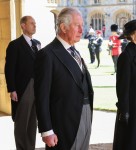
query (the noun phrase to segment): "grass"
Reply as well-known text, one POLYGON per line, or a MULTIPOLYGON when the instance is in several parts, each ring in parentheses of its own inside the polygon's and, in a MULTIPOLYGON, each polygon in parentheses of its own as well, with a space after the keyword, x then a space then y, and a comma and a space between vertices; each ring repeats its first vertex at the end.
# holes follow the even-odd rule
POLYGON ((115 93, 115 87, 94 87, 94 109, 97 110, 101 110, 112 111, 116 111, 116 104, 115 106, 117 99, 115 93))
POLYGON ((87 47, 88 41, 86 40, 81 40, 76 46, 80 53, 84 59, 87 65, 89 71, 91 75, 94 92, 94 109, 97 110, 112 111, 116 111, 116 104, 117 100, 116 93, 116 75, 111 75, 114 71, 114 69, 112 59, 107 50, 107 40, 104 41, 102 46, 102 50, 100 58, 101 58, 101 63, 99 68, 98 69, 94 68, 97 66, 97 62, 96 60, 94 64, 90 64, 90 58, 89 51, 87 47))

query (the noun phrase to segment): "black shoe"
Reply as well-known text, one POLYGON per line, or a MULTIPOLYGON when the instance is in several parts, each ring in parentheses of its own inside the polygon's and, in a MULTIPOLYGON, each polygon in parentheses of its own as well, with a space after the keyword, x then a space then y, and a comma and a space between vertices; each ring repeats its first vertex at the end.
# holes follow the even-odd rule
POLYGON ((117 72, 115 72, 110 75, 113 75, 117 72))
POLYGON ((96 69, 100 67, 98 66, 96 67, 94 68, 96 69))
POLYGON ((95 61, 96 60, 91 60, 90 64, 91 63, 92 65, 95 61))

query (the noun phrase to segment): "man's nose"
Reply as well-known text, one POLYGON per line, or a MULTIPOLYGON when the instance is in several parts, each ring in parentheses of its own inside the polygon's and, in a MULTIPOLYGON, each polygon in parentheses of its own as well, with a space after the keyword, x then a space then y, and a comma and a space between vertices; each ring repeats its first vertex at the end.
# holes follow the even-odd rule
POLYGON ((83 31, 83 27, 81 26, 79 26, 79 32, 82 33, 83 31))

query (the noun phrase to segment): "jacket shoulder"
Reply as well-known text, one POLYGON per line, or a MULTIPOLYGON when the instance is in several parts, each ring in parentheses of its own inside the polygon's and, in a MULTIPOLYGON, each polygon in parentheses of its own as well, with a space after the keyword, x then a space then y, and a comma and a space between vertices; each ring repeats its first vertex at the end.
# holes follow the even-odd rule
POLYGON ((44 47, 38 51, 38 53, 37 57, 43 57, 48 54, 51 53, 52 53, 53 44, 53 40, 52 42, 48 44, 44 47))
POLYGON ((129 45, 126 46, 126 48, 124 52, 128 53, 129 56, 132 57, 136 56, 136 44, 135 44, 131 42, 127 44, 129 45))
POLYGON ((128 44, 123 52, 120 54, 119 59, 123 59, 126 58, 130 60, 131 62, 136 56, 136 44, 135 44, 131 42, 129 43, 128 44))
POLYGON ((23 40, 23 36, 21 36, 9 42, 9 44, 15 44, 19 43, 23 40))
POLYGON ((42 53, 49 53, 54 49, 58 49, 60 46, 61 45, 58 39, 56 37, 54 40, 40 50, 42 53))

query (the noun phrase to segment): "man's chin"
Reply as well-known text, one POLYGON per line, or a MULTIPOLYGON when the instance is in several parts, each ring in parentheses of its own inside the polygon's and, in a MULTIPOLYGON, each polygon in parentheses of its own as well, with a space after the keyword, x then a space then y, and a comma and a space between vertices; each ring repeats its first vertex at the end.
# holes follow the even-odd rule
POLYGON ((79 42, 81 38, 80 38, 75 41, 75 42, 79 42))

